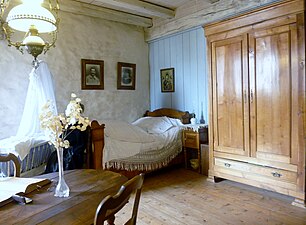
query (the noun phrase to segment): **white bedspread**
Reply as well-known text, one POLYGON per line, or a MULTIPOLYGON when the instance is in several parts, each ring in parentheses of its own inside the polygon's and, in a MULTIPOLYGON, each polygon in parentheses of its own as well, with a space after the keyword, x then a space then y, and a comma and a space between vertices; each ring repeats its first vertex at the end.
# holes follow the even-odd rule
POLYGON ((47 142, 46 137, 43 135, 36 135, 34 136, 28 137, 24 137, 22 138, 14 136, 4 139, 0 140, 0 152, 1 154, 5 154, 12 153, 19 157, 22 161, 30 151, 31 148, 41 144, 47 142))
POLYGON ((176 120, 165 117, 150 117, 146 117, 138 120, 131 124, 125 122, 119 121, 102 121, 105 125, 105 144, 103 156, 103 166, 107 162, 116 159, 120 159, 130 157, 142 152, 157 150, 168 147, 174 142, 181 138, 179 130, 183 129, 181 122, 176 120))

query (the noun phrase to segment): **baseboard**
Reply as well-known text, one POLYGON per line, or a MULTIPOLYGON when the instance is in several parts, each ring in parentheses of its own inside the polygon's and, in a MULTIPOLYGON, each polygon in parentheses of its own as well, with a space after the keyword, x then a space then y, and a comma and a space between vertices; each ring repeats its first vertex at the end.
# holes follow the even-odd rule
POLYGON ((301 200, 302 199, 295 198, 295 199, 292 203, 292 205, 302 208, 306 209, 306 206, 305 201, 301 200))

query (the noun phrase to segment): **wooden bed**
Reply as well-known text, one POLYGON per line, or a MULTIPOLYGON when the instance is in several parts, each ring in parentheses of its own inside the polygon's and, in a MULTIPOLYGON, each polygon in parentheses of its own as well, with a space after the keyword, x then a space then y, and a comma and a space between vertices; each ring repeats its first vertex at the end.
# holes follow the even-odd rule
MULTIPOLYGON (((103 156, 104 140, 104 132, 105 124, 100 124, 95 119, 91 124, 91 128, 89 136, 87 156, 87 164, 89 168, 99 169, 103 168, 102 161, 103 156)), ((184 112, 178 110, 166 108, 163 108, 152 111, 147 111, 143 116, 158 117, 166 116, 171 118, 180 119, 183 124, 187 124, 190 123, 190 119, 195 116, 186 111, 184 112)), ((133 171, 127 170, 120 170, 113 168, 109 168, 109 170, 120 173, 130 178, 138 174, 143 173, 149 173, 157 170, 131 170, 133 171)), ((171 160, 172 161, 163 168, 179 164, 183 164, 184 160, 183 152, 181 153, 171 160)))

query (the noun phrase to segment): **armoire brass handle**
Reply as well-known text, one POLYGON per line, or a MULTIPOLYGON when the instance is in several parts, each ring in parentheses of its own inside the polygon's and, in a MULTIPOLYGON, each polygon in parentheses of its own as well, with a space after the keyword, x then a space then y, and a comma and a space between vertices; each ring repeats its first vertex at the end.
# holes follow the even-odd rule
POLYGON ((275 172, 270 173, 274 176, 272 177, 276 177, 279 178, 283 175, 282 174, 275 172))
POLYGON ((224 166, 229 168, 230 166, 231 168, 231 164, 227 163, 224 163, 224 166))

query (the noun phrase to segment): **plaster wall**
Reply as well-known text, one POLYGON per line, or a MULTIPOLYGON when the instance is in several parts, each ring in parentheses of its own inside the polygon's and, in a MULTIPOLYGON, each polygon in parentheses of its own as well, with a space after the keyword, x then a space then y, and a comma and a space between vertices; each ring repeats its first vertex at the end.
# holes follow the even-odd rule
MULTIPOLYGON (((71 92, 76 93, 82 100, 82 102, 85 106, 85 116, 88 116, 91 120, 96 119, 100 121, 104 119, 118 119, 130 122, 142 116, 145 110, 149 109, 149 76, 148 53, 148 45, 144 40, 144 33, 143 28, 115 22, 108 21, 91 17, 61 12, 60 15, 61 20, 58 39, 56 43, 56 47, 51 49, 46 55, 39 56, 39 59, 46 61, 53 76, 54 80, 58 111, 63 112, 70 99, 71 92), (87 59, 104 60, 104 90, 81 90, 81 59, 87 59), (136 63, 136 90, 117 90, 117 62, 136 63)), ((6 40, 0 40, 0 130, 0 139, 8 137, 16 134, 22 114, 29 81, 28 76, 32 68, 31 63, 33 58, 25 52, 24 56, 13 47, 8 47, 6 40)))

